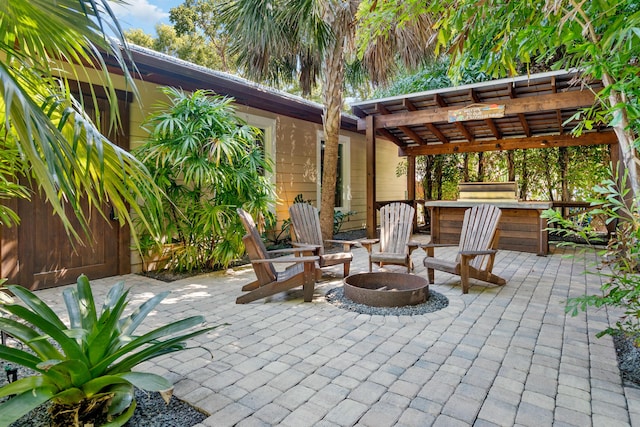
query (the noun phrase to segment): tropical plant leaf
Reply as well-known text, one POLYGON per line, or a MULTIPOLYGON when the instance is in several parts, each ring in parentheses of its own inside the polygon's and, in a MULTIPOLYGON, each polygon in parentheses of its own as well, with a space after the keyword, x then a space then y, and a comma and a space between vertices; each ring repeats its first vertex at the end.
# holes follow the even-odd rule
POLYGON ((5 346, 0 346, 0 359, 13 363, 15 363, 33 370, 38 370, 36 366, 41 361, 31 353, 16 348, 5 346))
POLYGON ((105 304, 105 308, 101 314, 99 319, 92 332, 87 338, 88 352, 90 362, 92 366, 104 358, 105 353, 113 350, 118 347, 122 334, 118 327, 120 317, 127 305, 128 290, 124 292, 119 292, 119 297, 116 301, 109 305, 105 304))
POLYGON ((76 387, 71 387, 63 390, 52 397, 55 402, 62 405, 72 405, 85 399, 86 397, 85 393, 80 389, 76 387))
POLYGON ((112 420, 102 425, 102 427, 120 427, 124 425, 132 416, 136 408, 137 404, 135 400, 134 400, 126 411, 116 417, 112 420))
POLYGON ((6 305, 5 308, 13 314, 26 321, 34 325, 35 325, 59 344, 65 354, 68 358, 81 360, 87 364, 87 359, 82 350, 75 340, 68 337, 64 332, 55 325, 27 309, 18 305, 6 305))
POLYGON ((93 396, 104 391, 109 388, 109 387, 127 383, 127 380, 118 375, 101 375, 85 383, 82 387, 87 396, 93 396))
POLYGON ((110 387, 109 392, 113 394, 113 397, 108 411, 109 415, 116 415, 121 413, 131 406, 134 401, 134 388, 129 382, 124 384, 118 384, 110 387))
MULTIPOLYGON (((0 317, 0 330, 4 331, 27 346, 37 354, 42 359, 60 359, 64 357, 57 348, 47 340, 38 339, 41 335, 28 326, 9 318, 4 317, 0 317)), ((8 350, 11 348, 4 346, 0 346, 0 349, 4 350, 8 350)), ((10 305, 5 305, 4 307, 10 307, 10 305)))
MULTIPOLYGON (((200 324, 205 320, 202 316, 193 316, 188 318, 180 320, 153 330, 146 334, 134 339, 111 354, 93 368, 92 372, 94 376, 99 372, 108 368, 110 364, 124 356, 130 352, 140 348, 144 345, 152 342, 154 347, 160 345, 156 340, 165 336, 180 332, 200 324)), ((199 330, 193 335, 189 334, 184 336, 196 336, 218 327, 214 326, 199 330)), ((173 343, 179 342, 184 340, 182 336, 177 338, 173 343)), ((109 368, 110 373, 122 372, 118 370, 112 371, 113 367, 109 368)))
POLYGON ((157 357, 157 356, 181 350, 185 348, 184 341, 193 337, 200 335, 216 328, 217 326, 206 328, 197 331, 160 342, 154 341, 153 344, 136 353, 128 356, 119 361, 108 369, 108 373, 115 373, 128 371, 141 362, 157 357))
POLYGON ((158 294, 146 301, 121 323, 120 327, 123 335, 131 335, 144 320, 151 311, 165 298, 170 294, 169 290, 158 294))
POLYGON ((43 387, 47 387, 54 390, 58 387, 49 379, 40 375, 36 376, 33 376, 22 378, 10 383, 5 384, 0 390, 0 397, 4 397, 19 394, 43 387))
POLYGON ((80 305, 82 323, 82 327, 91 334, 95 328, 97 320, 97 316, 94 298, 90 285, 88 277, 82 273, 77 279, 76 290, 76 297, 80 305))
POLYGON ((62 293, 69 317, 70 323, 70 328, 76 330, 80 330, 84 331, 82 335, 86 335, 87 331, 83 329, 83 316, 76 290, 72 288, 64 289, 62 293))
POLYGON ((57 361, 54 363, 51 361, 39 363, 38 367, 47 371, 48 376, 52 371, 57 372, 69 378, 71 384, 75 387, 80 387, 92 378, 87 365, 81 361, 77 360, 65 360, 61 361, 57 361), (42 366, 46 363, 48 364, 46 369, 42 366))
POLYGON ((21 286, 13 285, 8 285, 7 288, 27 306, 35 313, 54 325, 60 329, 66 329, 66 325, 62 322, 55 312, 37 296, 27 289, 21 286))
POLYGON ((17 395, 10 399, 0 404, 0 425, 7 426, 40 405, 53 397, 56 391, 53 387, 40 387, 28 392, 17 395))
POLYGON ((114 375, 121 377, 138 388, 148 391, 165 391, 173 388, 173 384, 165 378, 157 374, 142 372, 133 371, 114 375))

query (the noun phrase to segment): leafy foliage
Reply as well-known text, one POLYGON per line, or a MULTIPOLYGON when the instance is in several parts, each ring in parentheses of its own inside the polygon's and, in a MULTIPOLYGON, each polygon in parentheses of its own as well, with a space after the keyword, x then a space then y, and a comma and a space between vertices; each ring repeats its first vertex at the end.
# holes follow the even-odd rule
MULTIPOLYGON (((609 241, 605 250, 600 252, 602 261, 596 272, 608 280, 601 287, 602 295, 585 295, 567 300, 566 312, 574 316, 591 306, 598 307, 607 306, 620 308, 624 313, 614 326, 599 332, 597 336, 622 333, 635 339, 636 345, 640 344, 640 199, 636 198, 629 199, 630 191, 626 184, 626 179, 618 180, 617 175, 613 174, 593 189, 599 196, 590 202, 595 208, 592 213, 606 215, 607 223, 616 223, 616 232, 609 241)), ((576 236, 591 243, 597 235, 589 222, 573 222, 562 218, 559 213, 552 210, 544 213, 550 224, 559 226, 565 235, 576 236)))
MULTIPOLYGON (((0 198, 29 198, 28 187, 39 190, 47 199, 70 235, 78 238, 81 231, 71 224, 70 216, 75 216, 86 233, 88 220, 95 210, 84 213, 81 202, 88 201, 90 206, 99 207, 108 201, 122 224, 132 224, 132 209, 148 230, 156 230, 156 225, 148 220, 159 207, 160 194, 143 165, 127 152, 111 142, 103 135, 109 129, 99 129, 84 112, 82 97, 75 98, 73 92, 82 93, 97 105, 96 91, 84 93, 76 82, 96 72, 111 106, 111 128, 119 125, 117 96, 109 73, 100 51, 107 52, 123 72, 131 90, 136 91, 129 73, 127 50, 122 51, 120 45, 125 45, 120 28, 107 0, 80 0, 59 2, 34 0, 0 2, 0 32, 3 36, 0 42, 0 107, 2 143, 2 170, 4 178, 0 182, 0 198), (75 64, 73 70, 65 72, 59 61, 75 64), (117 41, 105 35, 106 28, 119 37, 117 41), (144 207, 135 203, 139 199, 148 200, 144 207)), ((3 223, 16 222, 17 216, 5 207, 0 208, 0 217, 3 223)), ((99 214, 106 215, 98 208, 99 214)))
POLYGON ((231 105, 233 99, 217 96, 212 91, 198 90, 191 94, 172 88, 164 88, 164 92, 169 98, 169 102, 158 106, 158 111, 147 119, 150 135, 150 140, 135 153, 152 172, 156 183, 169 196, 165 208, 163 243, 177 242, 181 246, 173 253, 169 268, 178 271, 209 269, 219 265, 226 266, 244 252, 242 243, 243 227, 235 212, 236 207, 245 206, 256 218, 270 215, 269 208, 275 201, 274 191, 266 174, 271 171, 271 165, 258 141, 259 131, 241 123, 231 105))
POLYGON ((481 70, 479 62, 472 64, 458 75, 451 77, 448 73, 451 64, 449 56, 442 56, 434 60, 424 64, 417 71, 413 72, 404 71, 397 76, 391 84, 386 87, 377 88, 374 92, 374 97, 386 97, 450 87, 455 85, 459 85, 473 83, 490 80, 490 76, 481 70))
POLYGON ((63 294, 70 325, 66 325, 50 307, 33 293, 19 286, 7 286, 8 290, 21 300, 22 304, 13 303, 5 296, 0 304, 0 328, 22 343, 30 351, 0 345, 0 358, 35 371, 38 375, 22 378, 0 388, 0 397, 16 395, 0 405, 0 425, 7 425, 41 404, 51 400, 54 404, 51 410, 53 419, 63 426, 109 421, 111 427, 123 425, 131 416, 135 408, 134 386, 145 390, 165 392, 172 388, 171 383, 163 377, 152 373, 132 372, 132 368, 145 361, 186 348, 185 340, 208 332, 216 327, 200 328, 186 334, 182 332, 202 324, 205 319, 201 316, 194 316, 162 326, 139 335, 136 331, 146 318, 169 293, 164 292, 149 299, 127 316, 123 314, 128 305, 128 291, 124 287, 124 282, 119 282, 111 288, 99 312, 97 308, 89 281, 85 275, 78 278, 76 287, 64 289, 63 294), (87 411, 97 405, 97 410, 87 411))
POLYGON ((217 51, 215 45, 200 34, 194 33, 178 34, 173 26, 163 24, 157 24, 156 29, 157 37, 147 34, 142 29, 134 29, 125 31, 125 36, 128 41, 137 45, 170 55, 211 69, 218 70, 229 71, 224 64, 220 55, 217 51))
POLYGON ((453 64, 450 70, 452 76, 458 76, 471 65, 479 62, 486 73, 492 77, 501 77, 529 72, 539 67, 550 69, 562 69, 579 68, 583 73, 583 83, 589 84, 589 78, 603 81, 604 88, 597 94, 600 102, 605 108, 603 113, 599 105, 582 113, 583 125, 576 129, 577 134, 601 121, 615 129, 621 148, 622 160, 630 174, 630 184, 636 193, 640 191, 636 168, 637 154, 634 150, 640 145, 640 76, 637 71, 640 58, 640 4, 635 0, 610 0, 577 2, 570 0, 534 0, 512 1, 491 0, 483 2, 472 0, 433 2, 414 0, 392 0, 383 2, 365 0, 360 3, 361 24, 358 43, 361 54, 366 50, 372 36, 391 34, 396 27, 410 24, 423 14, 433 16, 436 21, 438 49, 452 54, 453 64))

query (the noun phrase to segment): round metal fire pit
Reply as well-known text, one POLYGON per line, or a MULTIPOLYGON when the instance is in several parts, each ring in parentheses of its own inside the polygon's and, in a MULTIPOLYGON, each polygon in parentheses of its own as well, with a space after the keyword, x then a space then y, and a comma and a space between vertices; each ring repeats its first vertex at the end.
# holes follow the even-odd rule
POLYGON ((361 273, 351 275, 343 279, 345 296, 354 302, 377 307, 396 307, 424 303, 428 298, 429 294, 428 285, 428 281, 424 278, 414 275, 403 273, 379 272, 373 272, 371 273, 361 273))

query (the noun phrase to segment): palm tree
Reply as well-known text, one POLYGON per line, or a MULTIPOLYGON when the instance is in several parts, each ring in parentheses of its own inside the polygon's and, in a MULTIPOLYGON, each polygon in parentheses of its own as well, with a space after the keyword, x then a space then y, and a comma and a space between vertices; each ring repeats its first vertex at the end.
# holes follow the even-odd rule
MULTIPOLYGON (((155 229, 151 218, 159 218, 149 212, 158 209, 161 192, 157 189, 144 166, 131 155, 108 140, 95 125, 85 111, 81 100, 75 98, 72 93, 81 90, 77 82, 97 71, 111 106, 112 126, 119 126, 116 93, 102 55, 106 53, 117 60, 131 86, 130 90, 136 92, 126 64, 131 59, 121 49, 125 44, 120 27, 107 0, 15 0, 0 2, 0 85, 1 143, 0 170, 0 198, 30 197, 29 187, 36 187, 47 199, 64 224, 69 235, 79 238, 79 232, 72 227, 70 218, 75 215, 86 232, 90 212, 83 211, 81 201, 98 208, 108 201, 122 225, 132 221, 130 207, 150 229, 155 229), (114 33, 118 39, 108 38, 107 33, 114 33), (145 207, 139 206, 138 200, 146 200, 145 207), (69 207, 73 213, 64 212, 69 207)), ((5 206, 0 211, 0 225, 11 225, 19 220, 16 214, 5 206)), ((96 101, 95 92, 86 95, 96 101)))
MULTIPOLYGON (((358 24, 358 7, 360 2, 356 0, 275 0, 267 2, 260 0, 231 0, 223 4, 221 16, 232 39, 232 53, 238 54, 238 60, 250 77, 271 82, 298 78, 303 92, 308 93, 321 76, 324 108, 323 120, 325 147, 322 182, 321 209, 321 226, 324 238, 332 238, 340 123, 345 79, 345 64, 356 60, 355 37, 358 24)), ((406 65, 414 66, 430 54, 430 38, 432 30, 426 17, 391 33, 387 37, 373 40, 364 54, 364 66, 375 83, 384 83, 393 72, 399 57, 406 65)))

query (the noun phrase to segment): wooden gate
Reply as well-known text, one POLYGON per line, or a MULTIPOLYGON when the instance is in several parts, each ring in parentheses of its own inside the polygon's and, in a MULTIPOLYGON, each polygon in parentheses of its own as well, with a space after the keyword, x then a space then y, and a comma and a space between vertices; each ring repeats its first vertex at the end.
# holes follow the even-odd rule
MULTIPOLYGON (((75 282, 78 276, 84 272, 90 279, 130 273, 130 231, 126 228, 120 228, 118 222, 111 219, 110 206, 103 206, 107 219, 95 211, 90 213, 90 237, 85 236, 76 219, 71 220, 84 242, 71 241, 58 217, 54 215, 52 207, 35 191, 31 201, 21 200, 17 202, 13 201, 7 204, 19 213, 21 220, 19 227, 2 228, 0 252, 0 277, 8 278, 10 283, 20 285, 32 289, 39 289, 63 285, 75 282)), ((119 93, 119 106, 123 128, 109 134, 109 139, 127 150, 129 146, 129 107, 130 94, 119 93)), ((101 113, 101 129, 108 129, 109 111, 106 99, 99 99, 99 106, 101 113)), ((86 106, 93 105, 87 101, 86 106)), ((89 212, 85 205, 85 212, 89 212)))

